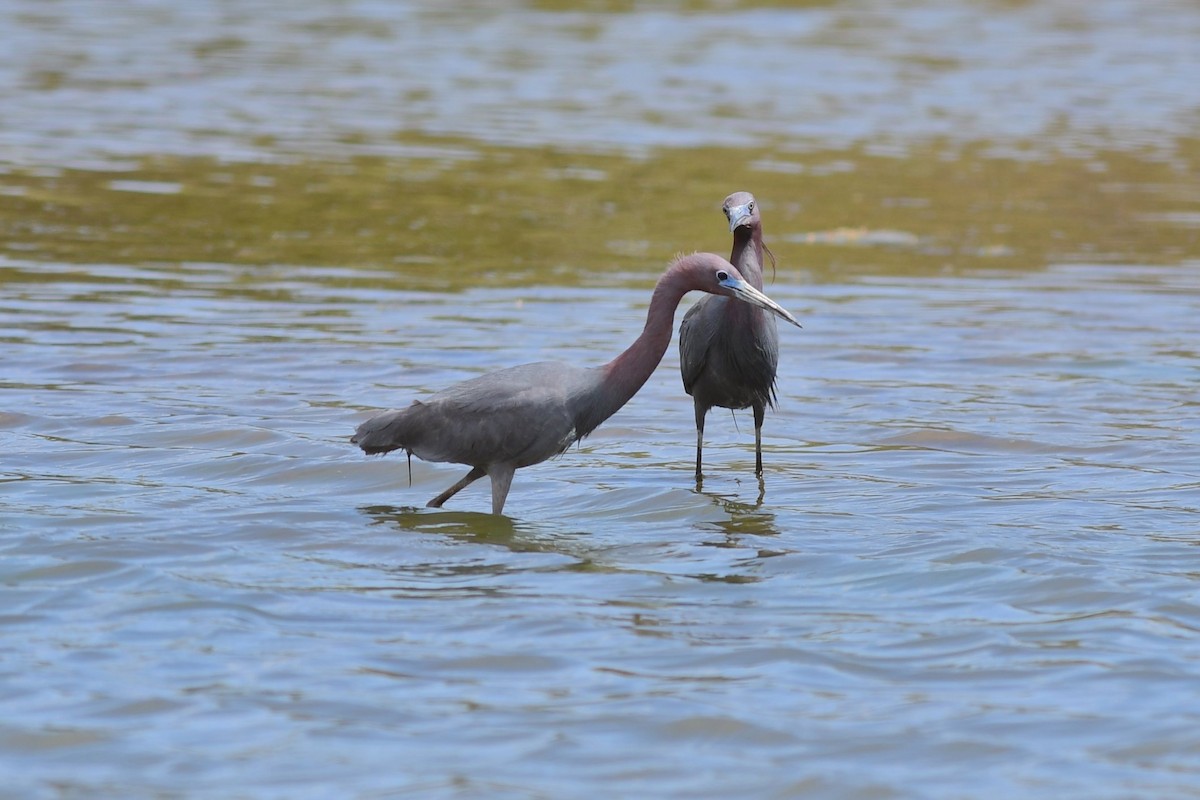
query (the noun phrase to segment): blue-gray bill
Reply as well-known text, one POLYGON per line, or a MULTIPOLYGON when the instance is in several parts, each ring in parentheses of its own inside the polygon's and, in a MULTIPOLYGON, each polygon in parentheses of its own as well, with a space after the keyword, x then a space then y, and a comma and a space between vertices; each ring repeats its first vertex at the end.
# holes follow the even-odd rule
POLYGON ((784 320, 798 327, 803 327, 790 313, 763 293, 744 281, 731 276, 727 276, 720 280, 720 285, 730 290, 734 296, 738 299, 769 311, 784 320))
POLYGON ((728 215, 730 233, 732 232, 740 225, 749 220, 752 215, 751 204, 747 204, 730 207, 728 215))

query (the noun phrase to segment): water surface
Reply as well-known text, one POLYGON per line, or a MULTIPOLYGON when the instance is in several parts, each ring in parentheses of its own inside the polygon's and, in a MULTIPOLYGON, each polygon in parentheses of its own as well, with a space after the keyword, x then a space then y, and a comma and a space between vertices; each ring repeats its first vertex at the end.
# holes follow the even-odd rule
POLYGON ((701 492, 692 487, 690 413, 671 364, 577 451, 517 475, 506 519, 487 516, 487 489, 471 488, 440 513, 417 508, 457 477, 458 469, 414 462, 410 487, 402 459, 363 460, 344 439, 364 413, 492 366, 550 356, 597 363, 632 337, 644 309, 645 293, 628 289, 492 290, 447 294, 352 288, 364 274, 256 276, 256 297, 237 297, 240 270, 218 266, 49 272, 7 262, 5 507, 5 749, 24 765, 8 785, 27 794, 65 780, 66 793, 174 792, 182 781, 202 792, 290 793, 403 790, 527 796, 572 794, 596 781, 626 792, 886 794, 920 782, 930 794, 1012 793, 1092 790, 1165 796, 1192 782, 1197 625, 1195 554, 1200 488, 1196 394, 1200 293, 1194 267, 1062 266, 1042 272, 928 279, 913 293, 906 279, 876 278, 773 290, 809 327, 785 334, 780 408, 767 425, 765 482, 754 480, 750 422, 715 415, 709 426, 709 475, 701 492), (564 304, 582 324, 570 336, 562 329, 564 304))
POLYGON ((500 11, 458 3, 154 3, 105 8, 65 1, 0 3, 0 256, 0 795, 43 798, 106 797, 1194 797, 1200 790, 1200 624, 1196 556, 1200 535, 1200 270, 1195 7, 1185 3, 669 3, 514 3, 500 11), (504 517, 492 517, 486 485, 472 486, 439 512, 422 508, 464 469, 358 454, 346 438, 366 416, 487 370, 546 357, 600 365, 637 336, 655 276, 678 250, 728 250, 720 199, 737 188, 757 193, 778 267, 766 288, 806 326, 782 332, 779 404, 764 428, 765 480, 754 479, 752 419, 715 410, 707 422, 707 480, 694 484, 692 406, 679 385, 675 350, 628 407, 560 459, 518 472, 504 517))

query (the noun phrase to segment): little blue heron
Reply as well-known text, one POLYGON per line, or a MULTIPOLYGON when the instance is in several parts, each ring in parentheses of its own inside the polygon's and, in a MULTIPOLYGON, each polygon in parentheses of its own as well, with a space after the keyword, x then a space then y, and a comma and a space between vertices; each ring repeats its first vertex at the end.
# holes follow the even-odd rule
POLYGON ((437 508, 471 483, 487 474, 491 478, 492 513, 501 514, 515 470, 556 456, 587 435, 629 401, 651 376, 669 346, 675 310, 684 294, 693 289, 733 298, 763 309, 799 326, 789 313, 749 283, 723 257, 707 252, 678 257, 659 279, 653 293, 643 331, 628 349, 604 366, 586 369, 560 362, 538 362, 488 373, 411 403, 406 409, 387 411, 361 423, 351 440, 369 455, 402 449, 427 461, 460 463, 472 467, 465 477, 426 504, 437 508))
MULTIPOLYGON (((709 296, 702 298, 687 311, 680 326, 680 365, 685 392, 693 397, 697 440, 695 476, 698 483, 702 478, 702 453, 705 418, 710 408, 753 409, 755 432, 755 475, 762 477, 761 431, 766 408, 775 405, 775 384, 778 359, 778 335, 775 318, 750 305, 729 302, 726 296, 709 296)), ((764 248, 760 215, 755 197, 747 192, 737 192, 724 199, 723 210, 734 238, 730 260, 748 283, 761 291, 764 248)))

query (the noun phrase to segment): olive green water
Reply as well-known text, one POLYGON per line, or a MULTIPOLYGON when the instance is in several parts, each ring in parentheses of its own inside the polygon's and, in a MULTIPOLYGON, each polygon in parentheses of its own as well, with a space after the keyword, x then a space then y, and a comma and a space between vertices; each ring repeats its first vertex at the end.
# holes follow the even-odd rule
POLYGON ((96 12, 88 3, 0 4, 0 496, 0 797, 1193 797, 1200 793, 1200 182, 1199 11, 1185 3, 677 3, 515 3, 503 8, 355 1, 281 10, 268 3, 161 4, 96 12), (466 469, 413 461, 363 458, 346 437, 369 414, 490 369, 545 358, 602 364, 637 336, 654 279, 676 251, 729 249, 719 201, 737 188, 756 193, 778 269, 766 289, 806 325, 782 332, 778 407, 765 424, 765 480, 753 478, 753 421, 716 411, 709 417, 705 484, 694 485, 692 408, 679 383, 674 345, 644 391, 576 450, 518 473, 503 518, 489 516, 486 485, 472 486, 439 512, 421 507, 466 469))

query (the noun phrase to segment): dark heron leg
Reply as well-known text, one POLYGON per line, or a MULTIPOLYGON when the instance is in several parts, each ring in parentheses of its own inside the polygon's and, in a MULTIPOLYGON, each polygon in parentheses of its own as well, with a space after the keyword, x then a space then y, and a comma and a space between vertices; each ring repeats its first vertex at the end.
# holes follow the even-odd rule
POLYGON ((515 470, 512 465, 504 464, 491 464, 488 469, 488 473, 491 479, 492 501, 492 514, 501 515, 511 484, 515 470))
POLYGON ((707 409, 702 406, 698 401, 694 401, 694 407, 697 436, 695 470, 695 477, 698 482, 702 480, 702 457, 703 435, 707 409))
POLYGON ((761 478, 763 474, 763 469, 761 445, 761 430, 765 414, 765 407, 761 404, 754 404, 753 409, 755 432, 756 463, 755 472, 756 476, 761 478))
POLYGON ((485 469, 478 467, 474 467, 463 478, 445 491, 428 502, 426 507, 435 508, 440 508, 448 500, 471 483, 487 474, 485 469))

